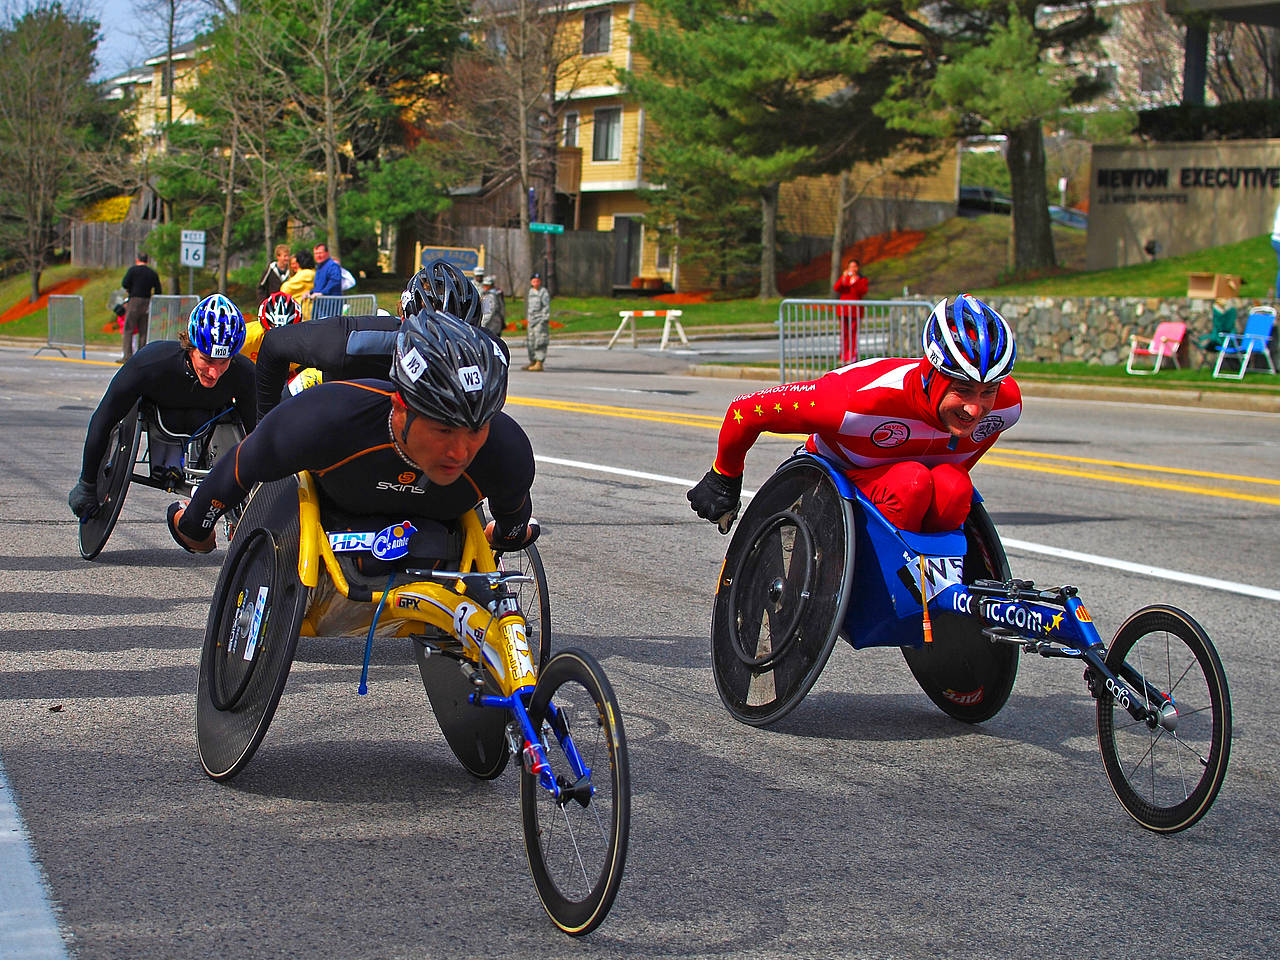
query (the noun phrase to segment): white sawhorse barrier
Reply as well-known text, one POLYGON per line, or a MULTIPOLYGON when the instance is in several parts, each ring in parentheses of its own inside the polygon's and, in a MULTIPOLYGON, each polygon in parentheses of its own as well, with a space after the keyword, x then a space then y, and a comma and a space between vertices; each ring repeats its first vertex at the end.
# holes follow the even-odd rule
POLYGON ((615 333, 608 344, 607 349, 611 349, 629 324, 633 348, 638 347, 635 322, 635 317, 663 317, 665 321, 659 350, 666 350, 673 326, 682 343, 687 346, 689 341, 679 320, 682 315, 682 310, 648 310, 632 311, 618 311, 622 319, 615 333))

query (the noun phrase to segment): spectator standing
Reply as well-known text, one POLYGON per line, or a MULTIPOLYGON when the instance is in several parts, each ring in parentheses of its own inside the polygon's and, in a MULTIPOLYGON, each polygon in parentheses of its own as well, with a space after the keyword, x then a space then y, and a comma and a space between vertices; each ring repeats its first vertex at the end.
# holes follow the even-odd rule
MULTIPOLYGON (((862 315, 862 307, 839 307, 840 337, 840 365, 856 362, 858 358, 857 343, 857 328, 862 315)), ((869 280, 860 273, 860 261, 856 258, 851 258, 835 284, 834 292, 841 301, 856 301, 864 298, 869 288, 869 280)))
POLYGON ((530 280, 530 287, 526 297, 527 349, 530 363, 522 369, 538 372, 543 371, 549 338, 550 309, 551 295, 542 285, 540 274, 534 273, 530 280))
POLYGON ((124 319, 121 363, 127 361, 134 353, 133 338, 137 332, 138 348, 145 346, 147 340, 150 300, 152 296, 160 294, 162 290, 158 275, 148 264, 148 254, 140 253, 136 256, 135 264, 126 271, 121 284, 127 295, 124 319))
MULTIPOLYGON (((1271 236, 1271 244, 1279 260, 1280 258, 1280 205, 1277 205, 1273 222, 1273 228, 1271 236)), ((1280 269, 1278 269, 1276 280, 1276 284, 1273 294, 1275 298, 1280 299, 1280 269)))
POLYGON ((311 307, 310 297, 316 271, 314 258, 309 250, 301 249, 293 255, 291 262, 291 272, 289 277, 281 286, 281 291, 300 303, 303 313, 303 319, 309 319, 311 307))
POLYGON ((500 337, 505 327, 505 293, 496 286, 494 278, 490 275, 485 275, 481 282, 481 326, 494 337, 500 337))
MULTIPOLYGON (((329 250, 326 243, 317 243, 312 250, 315 264, 315 271, 311 298, 342 296, 342 272, 340 264, 330 256, 329 250)), ((317 310, 313 305, 312 316, 316 318, 339 314, 336 304, 326 304, 317 310)))
POLYGON ((275 260, 268 265, 258 285, 258 298, 260 302, 265 300, 272 294, 280 291, 282 285, 289 276, 291 268, 291 258, 288 244, 278 244, 274 252, 275 260))

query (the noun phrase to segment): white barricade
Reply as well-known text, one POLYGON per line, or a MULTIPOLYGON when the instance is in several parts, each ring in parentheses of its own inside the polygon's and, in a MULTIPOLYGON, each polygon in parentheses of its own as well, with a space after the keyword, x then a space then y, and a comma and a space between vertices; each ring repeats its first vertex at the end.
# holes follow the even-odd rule
POLYGON ((46 344, 36 351, 36 355, 46 349, 57 349, 63 356, 67 356, 65 348, 79 349, 82 360, 86 355, 86 345, 83 298, 81 295, 49 295, 47 311, 48 319, 46 344))
POLYGON ((927 301, 827 300, 785 299, 779 304, 779 382, 813 379, 851 360, 896 356, 921 356, 921 331, 934 306, 927 301), (856 322, 856 343, 844 344, 856 322))
POLYGON ((630 326, 632 344, 633 348, 638 347, 635 321, 635 317, 664 317, 664 326, 659 349, 665 351, 673 326, 683 344, 688 345, 689 341, 679 320, 682 315, 680 310, 631 310, 618 312, 622 319, 615 333, 608 344, 607 349, 611 349, 626 327, 630 326))

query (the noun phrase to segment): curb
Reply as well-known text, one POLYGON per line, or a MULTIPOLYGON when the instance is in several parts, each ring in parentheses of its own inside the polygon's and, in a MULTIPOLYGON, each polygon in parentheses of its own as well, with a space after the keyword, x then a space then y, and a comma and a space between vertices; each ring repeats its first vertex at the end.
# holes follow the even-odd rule
MULTIPOLYGON (((1280 395, 1234 394, 1227 392, 1190 389, 1167 389, 1053 382, 1031 378, 1017 380, 1024 397, 1071 399, 1135 403, 1280 414, 1280 395)), ((777 368, 755 367, 737 367, 699 364, 689 367, 689 375, 713 378, 777 382, 777 368)))

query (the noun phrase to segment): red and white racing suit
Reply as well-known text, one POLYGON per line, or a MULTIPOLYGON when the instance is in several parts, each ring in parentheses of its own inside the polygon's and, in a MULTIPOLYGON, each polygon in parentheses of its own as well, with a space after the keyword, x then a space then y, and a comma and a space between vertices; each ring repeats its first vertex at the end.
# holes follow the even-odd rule
POLYGON ((805 447, 842 466, 853 483, 900 529, 930 532, 957 529, 967 517, 972 497, 969 471, 1002 432, 1017 422, 1021 411, 1021 392, 1012 378, 1001 381, 993 408, 966 438, 953 437, 938 418, 938 407, 950 381, 935 371, 926 359, 871 359, 837 369, 816 380, 785 384, 739 397, 732 402, 721 427, 715 469, 732 478, 743 474, 745 454, 762 432, 810 434, 805 447))

